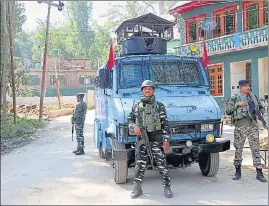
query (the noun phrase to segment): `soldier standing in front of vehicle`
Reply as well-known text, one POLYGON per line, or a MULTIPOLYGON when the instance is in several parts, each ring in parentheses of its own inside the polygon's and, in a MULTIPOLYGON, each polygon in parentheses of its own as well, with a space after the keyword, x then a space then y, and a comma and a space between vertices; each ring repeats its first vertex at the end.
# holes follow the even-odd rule
MULTIPOLYGON (((128 119, 130 132, 142 138, 140 128, 142 125, 145 126, 149 139, 153 158, 157 165, 158 169, 163 181, 164 191, 164 195, 168 198, 172 198, 173 194, 170 187, 171 181, 168 172, 165 153, 163 149, 168 150, 169 144, 168 140, 167 117, 165 108, 162 103, 156 101, 154 95, 155 87, 153 82, 149 80, 145 80, 142 84, 141 89, 142 93, 141 100, 133 105, 132 112, 129 114, 128 119), (164 136, 165 141, 162 140, 164 136), (161 144, 163 142, 163 148, 161 144)), ((136 158, 135 175, 134 179, 135 187, 131 194, 131 198, 136 198, 143 194, 142 188, 141 186, 146 168, 147 160, 148 156, 146 147, 143 143, 138 149, 136 146, 136 158)))
POLYGON ((257 173, 256 178, 262 182, 266 182, 267 181, 263 175, 262 170, 261 158, 260 154, 259 145, 259 130, 257 122, 258 117, 256 113, 264 113, 264 109, 260 101, 250 90, 250 83, 246 80, 239 80, 240 93, 235 95, 234 95, 228 103, 227 110, 227 114, 232 116, 235 125, 234 138, 234 146, 236 150, 235 153, 234 163, 236 171, 235 175, 232 180, 238 180, 241 178, 241 174, 242 154, 245 141, 248 136, 248 138, 250 147, 252 152, 253 164, 256 169, 257 173))
POLYGON ((84 95, 83 93, 79 93, 76 95, 78 103, 76 106, 75 111, 73 115, 71 120, 73 125, 74 123, 75 125, 76 134, 77 142, 77 148, 73 153, 77 154, 75 155, 80 155, 85 154, 84 149, 84 137, 83 133, 84 125, 85 120, 87 111, 87 106, 85 102, 83 101, 84 95))

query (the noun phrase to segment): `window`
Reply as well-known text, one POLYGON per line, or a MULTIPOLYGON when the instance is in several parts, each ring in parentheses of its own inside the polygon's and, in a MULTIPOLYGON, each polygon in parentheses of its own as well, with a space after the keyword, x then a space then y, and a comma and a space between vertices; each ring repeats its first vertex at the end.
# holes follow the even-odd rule
POLYGON ((268 24, 268 2, 266 1, 253 1, 251 2, 243 2, 243 12, 244 26, 244 30, 246 30, 255 29, 263 26, 268 24))
POLYGON ((85 83, 85 76, 80 76, 79 81, 80 85, 84 85, 85 83))
POLYGON ((222 64, 216 64, 218 65, 214 65, 208 66, 209 71, 210 83, 210 92, 212 96, 223 96, 223 68, 222 64))
POLYGON ((246 63, 246 79, 250 82, 248 83, 252 84, 252 67, 250 62, 246 63))
POLYGON ((235 33, 236 31, 236 26, 235 28, 236 21, 236 17, 237 9, 236 5, 233 5, 213 12, 213 19, 217 24, 216 28, 213 31, 213 37, 218 37, 235 33))
MULTIPOLYGON (((64 75, 57 75, 58 77, 58 81, 59 85, 65 85, 65 79, 64 75)), ((50 75, 50 85, 56 85, 56 80, 55 75, 50 75)))
POLYGON ((263 17, 264 25, 268 25, 268 2, 266 1, 264 2, 263 3, 263 17))
POLYGON ((186 42, 189 43, 195 42, 203 40, 204 37, 205 39, 205 33, 200 27, 201 23, 205 21, 206 15, 204 14, 202 15, 197 16, 187 19, 186 22, 186 42))
POLYGON ((40 83, 40 79, 38 75, 26 75, 22 80, 22 85, 27 85, 32 86, 41 84, 40 83))
POLYGON ((187 86, 196 85, 205 85, 204 79, 201 73, 199 65, 197 62, 184 60, 178 61, 164 61, 155 59, 157 60, 145 61, 142 63, 137 62, 131 63, 123 63, 121 67, 118 72, 119 72, 119 80, 118 84, 119 88, 124 88, 139 87, 144 80, 152 80, 155 84, 166 85, 189 85, 187 86))

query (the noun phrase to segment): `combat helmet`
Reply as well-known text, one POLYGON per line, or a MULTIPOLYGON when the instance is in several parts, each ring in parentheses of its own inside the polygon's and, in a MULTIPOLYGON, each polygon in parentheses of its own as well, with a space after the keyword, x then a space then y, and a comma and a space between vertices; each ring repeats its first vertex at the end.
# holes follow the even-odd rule
POLYGON ((155 84, 150 80, 146 80, 142 82, 144 83, 141 84, 141 89, 142 91, 143 87, 153 87, 155 90, 155 84))
POLYGON ((83 98, 84 98, 84 95, 86 94, 82 93, 78 93, 77 92, 76 97, 83 98))

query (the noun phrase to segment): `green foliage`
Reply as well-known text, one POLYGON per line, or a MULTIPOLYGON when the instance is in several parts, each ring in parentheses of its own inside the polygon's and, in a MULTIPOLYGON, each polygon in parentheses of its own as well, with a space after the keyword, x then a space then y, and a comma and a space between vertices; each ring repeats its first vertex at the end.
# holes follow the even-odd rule
MULTIPOLYGON (((26 76, 28 70, 25 67, 23 62, 21 58, 16 58, 14 59, 15 63, 15 80, 16 96, 21 96, 22 92, 19 87, 19 86, 24 80, 26 76)), ((12 94, 11 76, 10 61, 10 57, 8 60, 8 69, 7 73, 8 79, 8 93, 10 97, 12 94)))
POLYGON ((73 25, 78 33, 81 46, 84 52, 84 56, 87 56, 90 48, 90 46, 94 39, 94 35, 91 25, 92 27, 92 1, 70 1, 67 6, 68 10, 71 15, 71 18, 73 22, 73 25))
MULTIPOLYGON (((31 49, 33 45, 33 43, 30 39, 30 34, 24 31, 23 30, 22 28, 27 19, 25 13, 25 7, 24 3, 16 1, 15 12, 15 14, 13 26, 14 48, 14 55, 18 57, 26 57, 31 59, 32 57, 31 49)), ((10 7, 12 7, 12 3, 10 3, 10 7)))
MULTIPOLYGON (((106 61, 108 57, 109 47, 109 41, 111 38, 111 34, 114 33, 116 27, 126 19, 132 18, 151 12, 155 14, 159 14, 165 12, 178 1, 127 1, 122 5, 115 5, 108 3, 111 5, 108 11, 103 14, 107 20, 102 26, 99 22, 92 21, 93 1, 68 1, 65 5, 65 9, 62 13, 66 16, 66 20, 60 24, 50 24, 49 51, 56 49, 60 50, 64 56, 72 58, 78 58, 91 57, 91 65, 93 69, 96 69, 106 61)), ((23 3, 16 3, 16 14, 15 23, 16 27, 15 44, 16 56, 23 56, 31 59, 40 60, 44 50, 43 50, 45 43, 46 20, 38 20, 38 25, 36 29, 33 33, 25 32, 21 29, 25 21, 25 11, 23 3)))
POLYGON ((5 139, 9 139, 27 136, 34 133, 38 128, 42 128, 43 124, 44 123, 40 123, 38 119, 31 119, 24 117, 17 117, 17 123, 15 124, 13 123, 13 119, 11 114, 9 114, 8 117, 6 124, 2 124, 2 120, 1 123, 1 141, 5 139))
POLYGON ((100 66, 107 60, 109 53, 109 45, 110 35, 108 31, 109 30, 109 26, 107 25, 101 26, 96 23, 94 26, 95 38, 93 44, 92 44, 90 49, 91 65, 92 69, 97 70, 99 65, 100 66))
MULTIPOLYGON (((25 24, 27 17, 26 19, 25 11, 25 7, 24 3, 18 2, 16 0, 15 12, 15 16, 13 26, 14 24, 14 30, 13 30, 15 37, 20 36, 19 34, 24 31, 22 29, 24 22, 25 24)), ((11 4, 10 6, 12 6, 11 4)))

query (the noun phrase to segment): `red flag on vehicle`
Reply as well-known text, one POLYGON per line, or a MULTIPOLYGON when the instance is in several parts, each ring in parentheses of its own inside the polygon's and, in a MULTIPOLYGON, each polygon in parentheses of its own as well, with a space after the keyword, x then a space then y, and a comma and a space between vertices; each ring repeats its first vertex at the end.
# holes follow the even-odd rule
POLYGON ((204 67, 207 67, 209 63, 209 58, 207 52, 206 45, 207 44, 203 43, 203 61, 204 67))
POLYGON ((113 47, 113 42, 111 39, 110 44, 110 48, 109 57, 107 65, 107 69, 109 70, 114 67, 115 63, 115 57, 113 47))

